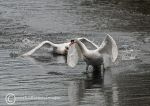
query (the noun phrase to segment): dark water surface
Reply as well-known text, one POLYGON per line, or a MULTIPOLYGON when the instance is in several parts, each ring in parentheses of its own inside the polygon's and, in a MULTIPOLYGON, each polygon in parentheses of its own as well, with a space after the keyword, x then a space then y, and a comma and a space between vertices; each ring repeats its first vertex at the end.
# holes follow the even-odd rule
MULTIPOLYGON (((122 2, 118 0, 0 0, 0 106, 6 106, 5 97, 9 92, 15 94, 16 100, 14 106, 89 106, 150 106, 150 35, 150 17, 148 8, 149 8, 148 2, 142 1, 144 2, 139 2, 132 0, 133 2, 123 0, 122 2), (49 40, 58 43, 64 42, 72 38, 84 36, 100 45, 105 36, 105 33, 109 33, 116 40, 119 50, 119 56, 117 61, 110 69, 105 72, 103 81, 101 78, 90 75, 88 76, 84 74, 85 70, 85 63, 81 62, 73 69, 67 66, 66 63, 65 57, 61 56, 54 56, 44 49, 39 50, 34 56, 25 58, 21 57, 15 57, 29 50, 42 41, 49 40), (134 51, 128 54, 136 54, 135 58, 124 59, 124 56, 128 53, 124 50, 127 48, 134 51), (19 99, 19 97, 52 97, 48 99, 19 99)), ((13 101, 13 98, 9 99, 13 101)))

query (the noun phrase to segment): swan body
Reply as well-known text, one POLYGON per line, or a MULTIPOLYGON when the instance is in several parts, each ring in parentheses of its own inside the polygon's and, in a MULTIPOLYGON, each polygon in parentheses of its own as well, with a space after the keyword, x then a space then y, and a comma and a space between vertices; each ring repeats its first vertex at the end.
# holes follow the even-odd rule
MULTIPOLYGON (((53 43, 49 41, 44 41, 42 42, 34 48, 26 53, 25 53, 21 56, 28 56, 32 55, 32 54, 43 46, 46 45, 48 45, 53 48, 53 53, 60 55, 66 55, 67 54, 70 43, 70 41, 65 43, 57 44, 53 43)), ((86 38, 76 38, 79 40, 83 42, 84 43, 88 43, 94 47, 96 47, 96 45, 92 42, 86 38)))
POLYGON ((118 49, 116 43, 113 38, 109 35, 107 34, 106 38, 104 40, 100 46, 99 48, 96 44, 96 48, 95 50, 91 50, 87 49, 87 48, 80 40, 76 39, 75 38, 75 43, 70 46, 69 49, 67 59, 67 64, 71 67, 75 67, 78 62, 79 57, 80 58, 83 59, 86 63, 87 64, 86 69, 87 70, 88 70, 88 66, 91 65, 96 69, 96 68, 100 68, 102 64, 105 68, 109 67, 111 62, 115 62, 116 58, 117 60, 118 53, 118 49))

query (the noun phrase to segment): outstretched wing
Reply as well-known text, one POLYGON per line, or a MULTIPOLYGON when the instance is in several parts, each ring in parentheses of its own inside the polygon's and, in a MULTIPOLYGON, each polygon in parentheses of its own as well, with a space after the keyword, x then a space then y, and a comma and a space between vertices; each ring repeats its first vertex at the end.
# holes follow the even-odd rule
POLYGON ((115 41, 108 33, 106 37, 104 40, 101 45, 99 49, 99 52, 104 55, 110 56, 113 63, 114 62, 115 62, 116 58, 117 60, 118 53, 118 49, 115 41))
POLYGON ((73 67, 75 67, 77 65, 79 58, 78 50, 77 49, 76 44, 72 44, 69 48, 67 56, 67 62, 68 66, 73 67))
POLYGON ((98 48, 100 47, 93 42, 88 39, 83 37, 84 38, 76 38, 79 40, 85 45, 87 45, 85 46, 89 49, 93 49, 93 50, 98 48))
POLYGON ((37 46, 31 50, 26 53, 25 53, 21 56, 28 56, 32 55, 35 51, 39 49, 43 46, 46 45, 54 47, 56 47, 56 44, 51 43, 53 42, 48 41, 44 41, 37 46))

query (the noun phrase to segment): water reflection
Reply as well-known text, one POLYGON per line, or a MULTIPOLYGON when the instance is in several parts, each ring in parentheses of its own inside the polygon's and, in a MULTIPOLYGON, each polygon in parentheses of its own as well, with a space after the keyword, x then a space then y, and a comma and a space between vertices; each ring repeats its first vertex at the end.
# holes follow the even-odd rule
POLYGON ((68 93, 68 95, 70 103, 71 106, 75 106, 84 105, 88 104, 96 106, 113 106, 114 102, 118 102, 116 98, 117 98, 116 89, 115 90, 112 86, 112 76, 110 68, 109 70, 105 71, 104 76, 104 78, 101 77, 93 73, 91 77, 88 76, 84 79, 79 79, 72 81, 69 82, 68 93))
POLYGON ((149 98, 150 98, 149 92, 150 92, 149 84, 150 86, 150 76, 149 78, 150 72, 148 71, 150 67, 150 65, 148 64, 138 64, 137 66, 131 69, 127 70, 124 72, 122 72, 116 76, 115 77, 115 84, 116 94, 119 102, 118 103, 122 106, 147 106, 150 104, 149 98))
POLYGON ((40 55, 36 56, 32 56, 24 57, 25 58, 32 62, 32 63, 36 64, 38 62, 44 63, 42 62, 46 63, 53 64, 63 64, 67 62, 67 60, 66 56, 64 56, 52 54, 53 55, 48 55, 38 56, 40 55))

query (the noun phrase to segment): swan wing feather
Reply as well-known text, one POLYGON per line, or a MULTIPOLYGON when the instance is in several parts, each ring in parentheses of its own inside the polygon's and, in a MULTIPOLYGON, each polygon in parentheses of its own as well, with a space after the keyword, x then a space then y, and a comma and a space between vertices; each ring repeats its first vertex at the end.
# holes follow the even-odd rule
POLYGON ((56 46, 57 45, 49 41, 44 41, 42 42, 38 45, 26 53, 25 53, 21 56, 28 56, 32 55, 35 51, 39 49, 43 46, 46 45, 47 46, 51 46, 55 48, 56 46))
POLYGON ((86 48, 88 46, 92 48, 92 49, 96 49, 100 47, 93 42, 86 38, 82 37, 83 38, 76 38, 79 40, 85 45, 86 45, 86 48))
POLYGON ((77 65, 79 58, 78 52, 76 44, 72 44, 69 48, 67 56, 67 62, 68 66, 73 67, 75 67, 77 65))
POLYGON ((100 53, 103 54, 111 56, 112 63, 113 61, 114 63, 117 58, 118 54, 118 49, 115 41, 108 33, 106 37, 107 38, 105 38, 100 47, 99 50, 100 53))

